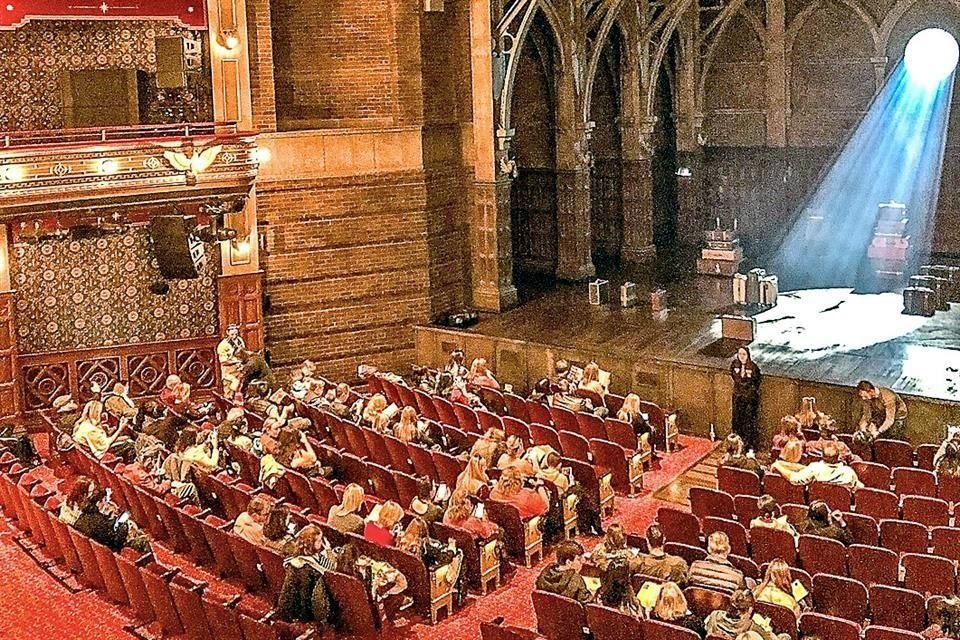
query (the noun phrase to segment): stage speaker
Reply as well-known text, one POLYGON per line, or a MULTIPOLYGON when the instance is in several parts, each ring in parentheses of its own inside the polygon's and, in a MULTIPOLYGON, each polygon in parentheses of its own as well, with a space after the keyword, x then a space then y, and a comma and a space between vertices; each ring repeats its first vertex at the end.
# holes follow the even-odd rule
POLYGON ((203 244, 190 236, 187 217, 180 215, 163 215, 152 218, 150 226, 150 234, 160 272, 165 279, 197 279, 204 260, 203 244))
POLYGON ((756 328, 756 320, 752 317, 736 315, 720 315, 722 334, 723 339, 732 339, 749 343, 754 340, 756 328))
POLYGON ((186 86, 185 40, 181 37, 164 37, 155 39, 157 72, 157 87, 167 89, 182 88, 186 86))

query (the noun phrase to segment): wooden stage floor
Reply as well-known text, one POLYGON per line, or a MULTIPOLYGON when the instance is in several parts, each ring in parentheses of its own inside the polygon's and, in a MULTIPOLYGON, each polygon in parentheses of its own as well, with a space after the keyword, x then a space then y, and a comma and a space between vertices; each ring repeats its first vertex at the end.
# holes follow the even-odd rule
MULTIPOLYGON (((931 318, 902 315, 902 297, 897 293, 857 294, 848 289, 822 289, 780 293, 778 306, 755 315, 758 330, 750 349, 765 374, 848 387, 865 378, 907 394, 941 400, 960 401, 960 304, 931 318)), ((665 360, 700 366, 726 368, 737 344, 722 340, 717 314, 734 310, 730 280, 700 276, 668 288, 668 312, 652 315, 649 305, 623 309, 615 301, 600 307, 588 305, 586 285, 562 285, 505 313, 484 318, 471 331, 483 334, 635 359, 665 360)), ((612 288, 611 297, 616 297, 618 288, 612 288)))

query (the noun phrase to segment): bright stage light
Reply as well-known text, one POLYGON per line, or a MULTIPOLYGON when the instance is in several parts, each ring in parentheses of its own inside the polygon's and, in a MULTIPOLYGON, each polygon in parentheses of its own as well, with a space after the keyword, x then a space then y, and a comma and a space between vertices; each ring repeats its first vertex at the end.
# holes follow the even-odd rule
POLYGON ((911 80, 917 83, 928 86, 935 86, 952 74, 957 65, 960 52, 956 39, 946 31, 936 28, 929 28, 916 33, 907 44, 904 56, 905 64, 911 80))

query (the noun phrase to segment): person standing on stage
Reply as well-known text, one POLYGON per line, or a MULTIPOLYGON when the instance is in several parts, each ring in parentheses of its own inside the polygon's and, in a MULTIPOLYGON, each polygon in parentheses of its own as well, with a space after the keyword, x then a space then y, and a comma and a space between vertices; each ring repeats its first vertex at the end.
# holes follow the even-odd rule
POLYGON ((243 370, 239 352, 246 350, 245 342, 239 334, 239 328, 237 324, 232 324, 227 327, 226 335, 217 346, 217 354, 221 369, 221 375, 224 396, 231 400, 240 387, 243 370))
POLYGON ((752 359, 749 349, 745 346, 739 348, 736 356, 731 363, 730 371, 733 382, 732 411, 732 430, 741 437, 749 450, 757 451, 759 447, 759 432, 758 421, 759 395, 761 380, 761 373, 759 367, 752 359))
POLYGON ((904 424, 908 410, 903 400, 890 388, 879 388, 869 381, 861 380, 857 385, 857 393, 862 403, 861 416, 859 424, 859 430, 868 434, 873 438, 883 438, 902 439, 904 435, 904 424))

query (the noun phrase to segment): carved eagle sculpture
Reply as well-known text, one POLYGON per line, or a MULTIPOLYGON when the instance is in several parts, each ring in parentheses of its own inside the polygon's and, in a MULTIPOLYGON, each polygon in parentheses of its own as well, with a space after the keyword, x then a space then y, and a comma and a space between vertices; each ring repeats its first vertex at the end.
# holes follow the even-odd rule
POLYGON ((181 151, 164 151, 163 156, 172 167, 179 171, 183 171, 195 177, 206 170, 211 166, 222 149, 222 145, 214 145, 198 151, 194 149, 191 157, 181 151))

